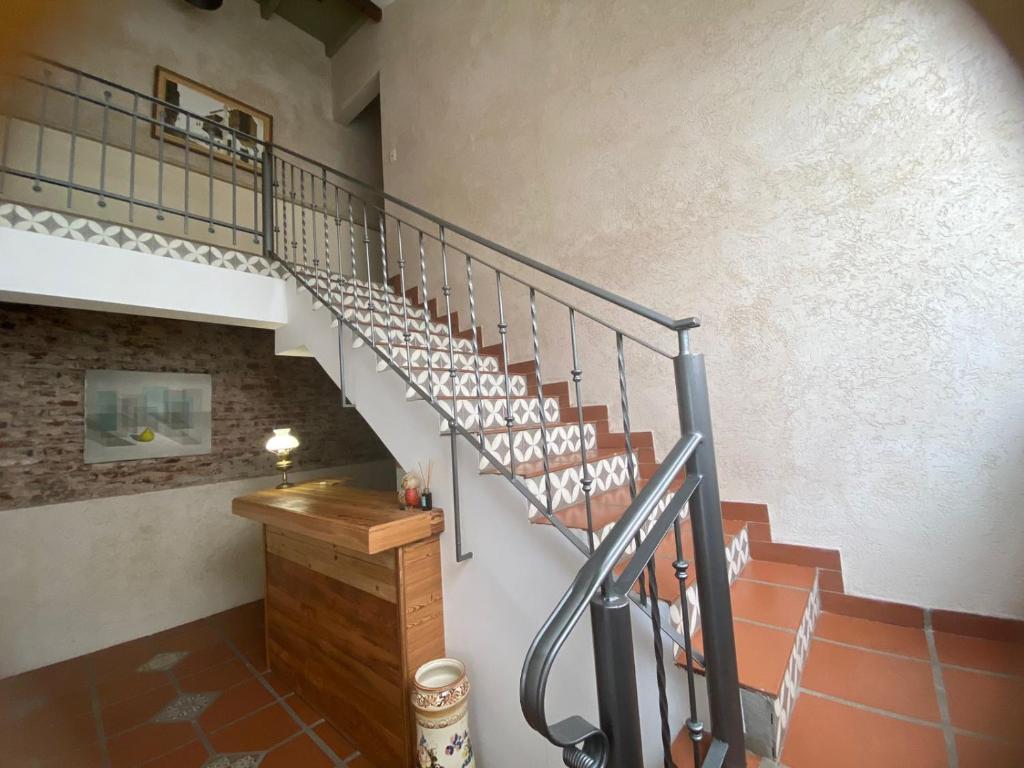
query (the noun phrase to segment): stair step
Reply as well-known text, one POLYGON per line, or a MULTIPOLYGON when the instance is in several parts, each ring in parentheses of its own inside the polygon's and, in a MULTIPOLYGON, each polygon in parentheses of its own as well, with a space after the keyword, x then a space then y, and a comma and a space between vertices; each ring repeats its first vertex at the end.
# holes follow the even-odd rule
MULTIPOLYGON (((405 341, 402 329, 392 329, 385 333, 385 329, 357 323, 356 325, 364 335, 374 340, 377 345, 387 348, 389 340, 393 349, 404 345, 405 341)), ((472 354, 474 350, 472 341, 468 339, 457 338, 452 340, 454 351, 472 354)), ((447 335, 443 337, 434 334, 430 334, 429 349, 446 349, 450 347, 447 335)), ((411 333, 410 343, 417 346, 428 347, 427 335, 419 331, 411 333)), ((354 340, 353 347, 363 346, 363 341, 358 338, 354 340)))
MULTIPOLYGON (((474 356, 470 354, 455 352, 455 362, 458 370, 475 373, 474 364, 474 359, 479 362, 481 372, 499 373, 500 369, 497 358, 490 356, 474 356)), ((436 348, 431 348, 429 357, 433 370, 447 370, 450 366, 450 358, 447 349, 440 350, 436 348)), ((411 357, 413 369, 427 369, 428 350, 424 347, 410 345, 409 350, 411 357)), ((404 343, 393 348, 393 361, 404 369, 407 361, 406 349, 404 343)), ((388 368, 386 361, 379 360, 377 364, 377 370, 382 371, 388 368)))
MULTIPOLYGON (((547 425, 548 458, 570 455, 579 455, 581 430, 578 424, 547 425)), ((512 438, 517 463, 543 460, 542 431, 538 426, 512 430, 512 438)), ((483 436, 486 448, 506 466, 510 466, 509 435, 506 430, 493 430, 483 436)), ((588 450, 595 450, 597 441, 596 429, 593 424, 583 424, 584 443, 588 450)), ((483 473, 493 468, 487 458, 481 456, 480 469, 483 473)))
MULTIPOLYGON (((446 340, 448 333, 448 325, 419 318, 409 317, 408 322, 409 331, 424 332, 429 329, 433 334, 443 336, 446 340)), ((406 327, 405 320, 402 316, 375 311, 373 315, 373 324, 378 327, 385 327, 403 332, 406 327)), ((345 319, 370 326, 370 312, 346 307, 344 311, 345 319)), ((456 335, 460 332, 456 329, 456 335)))
MULTIPOLYGON (((493 397, 505 397, 506 380, 503 374, 491 373, 482 373, 478 376, 473 372, 462 372, 456 374, 454 378, 455 395, 460 398, 493 397)), ((448 372, 435 370, 431 373, 425 370, 413 371, 413 382, 436 397, 452 397, 453 378, 448 372)), ((508 380, 509 394, 514 397, 524 397, 528 395, 526 378, 521 376, 510 376, 508 380)), ((406 393, 407 399, 419 399, 420 395, 410 386, 406 393)))
MULTIPOLYGON (((506 427, 505 420, 506 397, 484 397, 482 398, 460 398, 457 402, 457 421, 464 429, 476 431, 479 423, 478 414, 482 414, 484 429, 502 428, 506 427)), ((536 426, 540 424, 540 405, 537 396, 508 398, 512 409, 513 426, 536 426)), ((556 398, 544 397, 544 412, 546 421, 552 423, 560 421, 559 403, 556 398)), ((451 398, 438 398, 438 403, 446 414, 451 414, 451 398)), ((447 421, 442 418, 441 425, 442 434, 447 434, 447 421)))
MULTIPOLYGON (((799 690, 800 679, 810 648, 811 640, 820 609, 817 569, 753 559, 731 586, 731 593, 739 675, 748 749, 766 757, 777 759, 799 690)), ((703 654, 703 634, 698 629, 693 638, 694 648, 703 654)), ((682 653, 677 653, 677 665, 682 663, 682 653)))

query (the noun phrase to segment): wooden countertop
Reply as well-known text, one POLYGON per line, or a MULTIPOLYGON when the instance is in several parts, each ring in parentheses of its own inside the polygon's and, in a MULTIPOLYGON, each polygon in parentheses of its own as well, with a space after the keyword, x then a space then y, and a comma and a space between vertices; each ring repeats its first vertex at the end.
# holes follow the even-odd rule
POLYGON ((443 530, 443 511, 436 508, 430 511, 404 510, 399 505, 396 491, 380 491, 348 487, 348 477, 302 483, 286 489, 271 489, 237 497, 232 502, 232 512, 237 515, 359 552, 373 554, 427 538, 443 530))

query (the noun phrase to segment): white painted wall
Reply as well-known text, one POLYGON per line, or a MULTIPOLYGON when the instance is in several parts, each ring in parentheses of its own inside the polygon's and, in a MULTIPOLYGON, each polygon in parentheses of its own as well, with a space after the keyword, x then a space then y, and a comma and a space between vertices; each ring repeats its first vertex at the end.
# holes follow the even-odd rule
MULTIPOLYGON (((166 629, 263 597, 262 527, 230 513, 231 498, 275 485, 280 477, 270 476, 106 498, 0 511, 0 679, 166 629)), ((297 480, 347 476, 368 487, 393 487, 393 463, 385 461, 296 473, 297 480)))
MULTIPOLYGON (((760 0, 748 3, 662 0, 645 3, 439 0, 391 5, 381 23, 360 29, 333 60, 336 105, 379 72, 384 143, 387 191, 545 262, 678 317, 698 314, 705 322, 693 342, 707 357, 724 498, 769 503, 775 535, 784 542, 840 548, 851 593, 939 608, 1024 617, 1024 527, 1020 523, 1024 446, 1024 86, 1020 15, 1011 4, 957 0, 760 0)), ((633 427, 655 430, 662 452, 677 434, 671 374, 665 365, 637 355, 629 363, 633 427)), ((584 391, 591 402, 617 403, 614 340, 583 323, 584 391)), ((568 338, 564 313, 541 318, 547 376, 567 378, 568 338)), ((526 359, 528 315, 521 292, 508 303, 512 346, 526 359)), ((495 342, 493 300, 485 293, 478 306, 489 344, 495 342)), ((645 325, 624 321, 639 334, 671 345, 645 325)))

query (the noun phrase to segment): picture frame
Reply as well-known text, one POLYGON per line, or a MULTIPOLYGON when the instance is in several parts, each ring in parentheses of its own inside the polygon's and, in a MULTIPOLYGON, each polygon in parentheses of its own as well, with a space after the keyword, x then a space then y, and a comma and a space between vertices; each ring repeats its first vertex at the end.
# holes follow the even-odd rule
POLYGON ((178 73, 158 65, 155 70, 154 83, 154 96, 161 101, 179 107, 182 112, 160 103, 154 103, 152 131, 153 138, 159 139, 162 129, 164 142, 184 147, 187 140, 189 149, 205 156, 211 153, 220 161, 248 169, 258 166, 262 158, 263 142, 271 143, 273 133, 273 119, 271 115, 178 73), (207 119, 201 120, 187 116, 185 112, 199 115, 207 119))

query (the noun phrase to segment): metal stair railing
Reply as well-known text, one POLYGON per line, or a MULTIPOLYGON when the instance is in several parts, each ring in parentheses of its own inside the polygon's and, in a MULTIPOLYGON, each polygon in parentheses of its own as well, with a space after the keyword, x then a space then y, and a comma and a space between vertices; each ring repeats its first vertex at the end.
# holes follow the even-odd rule
POLYGON ((0 195, 23 200, 49 189, 63 190, 65 208, 81 213, 91 200, 109 217, 159 232, 197 222, 211 236, 282 268, 337 318, 341 403, 346 406, 344 329, 366 346, 445 420, 452 453, 456 554, 460 562, 473 556, 464 550, 456 450, 460 437, 526 498, 529 505, 578 549, 585 560, 568 591, 539 632, 525 660, 520 691, 524 715, 531 726, 563 750, 564 764, 577 768, 634 768, 643 764, 630 606, 639 606, 653 630, 663 764, 673 766, 663 637, 682 651, 691 705, 686 722, 696 765, 740 767, 745 759, 728 576, 703 356, 690 350, 689 332, 700 325, 694 316, 677 320, 499 244, 304 155, 244 134, 228 120, 217 120, 48 59, 32 59, 33 72, 18 75, 30 92, 3 94, 6 115, 0 158, 0 195), (601 483, 612 484, 612 471, 602 480, 601 458, 585 440, 590 419, 583 398, 583 358, 601 351, 580 341, 581 322, 589 332, 611 334, 622 433, 625 480, 632 501, 614 525, 595 531, 592 499, 601 483), (630 416, 627 358, 639 352, 673 365, 681 438, 657 468, 638 459, 630 416), (548 675, 561 648, 589 605, 592 622, 600 724, 575 716, 549 725, 544 708, 548 675), (579 459, 561 477, 579 490, 568 498, 584 505, 587 524, 581 536, 559 516, 568 490, 556 487, 549 442, 555 403, 559 424, 578 431, 579 459), (677 630, 664 620, 655 564, 657 549, 672 533, 683 626, 677 630), (572 290, 676 337, 677 351, 667 352, 642 334, 629 332, 564 296, 572 290), (683 556, 683 507, 689 506, 705 655, 692 650, 686 583, 691 566, 683 556), (571 380, 560 399, 546 393, 541 355, 551 339, 566 338, 571 380), (542 481, 527 476, 517 458, 516 436, 521 429, 538 431, 542 481), (701 664, 708 680, 711 744, 696 713, 695 664, 701 664), (420 332, 425 351, 425 380, 413 370, 414 340, 420 332), (407 293, 415 289, 423 310, 423 332, 415 329, 407 293), (499 343, 484 348, 481 324, 491 321, 499 343), (513 379, 532 376, 533 393, 514 394, 513 379), (501 383, 487 412, 484 378, 501 383), (516 341, 531 359, 516 367, 510 361, 516 341), (500 361, 496 375, 480 371, 485 354, 500 361), (487 444, 507 439, 508 461, 487 444), (543 322, 551 311, 563 316, 558 331, 543 322), (469 331, 460 331, 457 314, 469 310, 469 331), (521 309, 527 333, 509 320, 521 309), (25 130, 36 135, 32 151, 25 151, 25 130))

